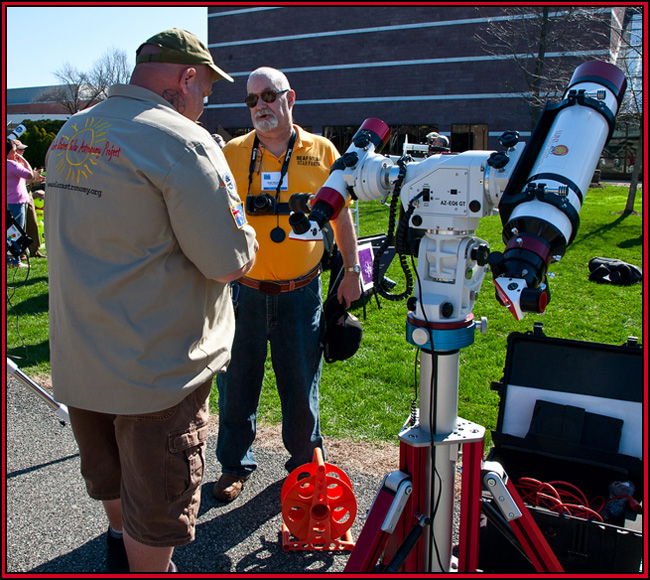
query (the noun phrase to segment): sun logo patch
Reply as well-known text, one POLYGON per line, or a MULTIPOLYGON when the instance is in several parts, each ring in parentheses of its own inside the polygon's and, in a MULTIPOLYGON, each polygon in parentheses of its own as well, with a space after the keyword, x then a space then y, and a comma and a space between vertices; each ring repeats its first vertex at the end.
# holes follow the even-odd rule
POLYGON ((57 137, 51 145, 50 150, 57 157, 56 168, 60 176, 67 181, 79 182, 93 174, 93 169, 102 161, 112 162, 120 158, 121 148, 107 139, 107 135, 110 124, 102 119, 98 119, 88 116, 83 127, 75 123, 69 127, 74 131, 71 135, 62 135, 57 137))

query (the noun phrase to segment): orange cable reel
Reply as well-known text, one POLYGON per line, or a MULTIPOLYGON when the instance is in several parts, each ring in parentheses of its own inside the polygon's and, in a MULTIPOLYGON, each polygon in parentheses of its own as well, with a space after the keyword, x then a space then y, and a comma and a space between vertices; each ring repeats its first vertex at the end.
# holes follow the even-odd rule
POLYGON ((321 448, 315 448, 313 461, 294 470, 286 479, 281 490, 282 513, 284 522, 282 527, 283 547, 285 551, 304 550, 339 551, 352 550, 354 546, 350 530, 357 513, 357 501, 352 489, 352 483, 346 474, 335 466, 324 462, 321 448))

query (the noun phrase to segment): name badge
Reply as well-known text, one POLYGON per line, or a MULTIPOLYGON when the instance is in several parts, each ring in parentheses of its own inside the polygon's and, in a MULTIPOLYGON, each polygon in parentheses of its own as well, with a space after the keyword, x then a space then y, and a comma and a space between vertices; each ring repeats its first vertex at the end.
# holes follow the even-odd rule
MULTIPOLYGON (((280 180, 281 172, 261 172, 261 191, 276 191, 280 180)), ((282 191, 288 191, 288 174, 285 174, 280 189, 282 191)))

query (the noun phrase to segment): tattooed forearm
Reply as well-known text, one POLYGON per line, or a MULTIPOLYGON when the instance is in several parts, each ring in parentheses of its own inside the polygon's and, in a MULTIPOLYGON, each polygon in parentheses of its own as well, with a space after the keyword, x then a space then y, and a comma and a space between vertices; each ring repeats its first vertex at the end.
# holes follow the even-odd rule
POLYGON ((176 110, 181 114, 185 112, 186 106, 185 102, 181 95, 178 91, 170 89, 166 89, 162 94, 163 98, 173 105, 176 110))

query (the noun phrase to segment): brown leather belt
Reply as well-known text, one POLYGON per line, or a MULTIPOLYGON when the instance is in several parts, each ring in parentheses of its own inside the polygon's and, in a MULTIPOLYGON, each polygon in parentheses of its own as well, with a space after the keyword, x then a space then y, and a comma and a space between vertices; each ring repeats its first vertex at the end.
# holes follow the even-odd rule
POLYGON ((285 292, 289 292, 303 287, 307 285, 320 274, 320 266, 318 266, 305 276, 292 280, 284 280, 280 281, 268 280, 258 280, 246 277, 239 278, 239 283, 244 286, 258 290, 263 293, 269 295, 278 295, 285 292))

